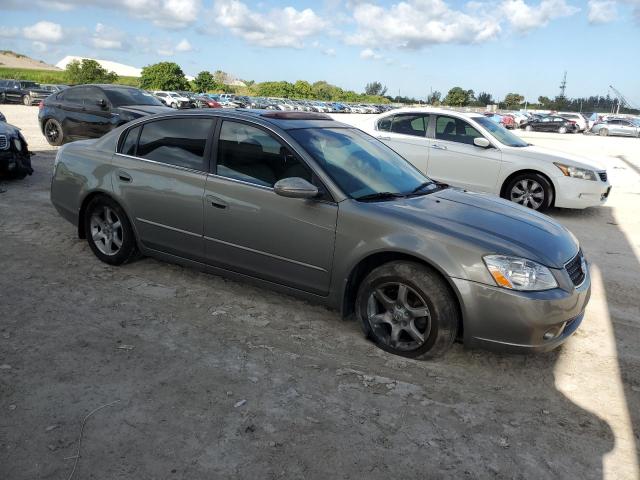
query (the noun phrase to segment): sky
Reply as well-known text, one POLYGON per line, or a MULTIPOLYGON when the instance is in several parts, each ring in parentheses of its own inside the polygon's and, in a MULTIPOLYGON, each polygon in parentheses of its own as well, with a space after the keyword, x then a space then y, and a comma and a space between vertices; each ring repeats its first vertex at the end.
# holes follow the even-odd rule
POLYGON ((433 89, 445 94, 453 86, 488 92, 498 99, 513 91, 535 102, 539 96, 558 96, 563 73, 567 72, 566 96, 606 95, 613 84, 634 106, 640 107, 640 0, 503 0, 481 1, 440 0, 296 0, 35 0, 0 0, 0 49, 13 50, 54 64, 69 54, 114 61, 140 67, 161 61, 176 61, 189 76, 204 70, 222 70, 244 80, 325 81, 361 93, 368 82, 379 81, 388 87, 388 94, 425 98, 433 89))

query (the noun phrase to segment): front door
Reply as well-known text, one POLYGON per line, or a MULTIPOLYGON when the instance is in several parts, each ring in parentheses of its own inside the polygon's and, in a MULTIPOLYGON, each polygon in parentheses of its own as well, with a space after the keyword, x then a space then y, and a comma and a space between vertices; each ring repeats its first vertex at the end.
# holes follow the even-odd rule
POLYGON ((423 173, 427 174, 429 155, 429 148, 430 142, 426 135, 428 126, 429 114, 421 113, 403 113, 384 117, 378 121, 375 136, 413 164, 417 168, 423 173))
POLYGON ((224 121, 220 129, 217 151, 215 173, 207 178, 205 189, 204 224, 205 252, 208 262, 224 268, 320 295, 328 294, 332 263, 338 207, 323 189, 307 165, 272 134, 256 126, 236 121, 224 121), (319 199, 307 200, 281 197, 274 192, 273 186, 278 180, 291 177, 301 177, 317 185, 321 191, 319 199))
POLYGON ((495 193, 498 178, 502 162, 502 155, 500 150, 492 147, 486 148, 475 146, 473 142, 474 138, 484 136, 465 120, 445 115, 433 116, 435 123, 431 145, 427 175, 431 178, 451 185, 469 189, 475 191, 495 193))
POLYGON ((122 200, 135 225, 139 239, 148 248, 199 261, 204 261, 203 230, 203 198, 208 166, 208 157, 215 120, 211 118, 181 117, 151 121, 129 130, 113 160, 113 186, 116 196, 122 200))

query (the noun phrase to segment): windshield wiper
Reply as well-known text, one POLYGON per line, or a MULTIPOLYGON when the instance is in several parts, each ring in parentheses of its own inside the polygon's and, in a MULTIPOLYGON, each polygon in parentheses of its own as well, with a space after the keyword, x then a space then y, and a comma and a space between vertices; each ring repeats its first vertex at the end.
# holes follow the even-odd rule
POLYGON ((405 195, 408 196, 427 195, 448 187, 449 185, 435 181, 428 181, 430 182, 425 182, 421 184, 413 190, 405 195), (425 188, 429 186, 434 186, 427 191, 419 191, 425 188))
POLYGON ((377 192, 357 197, 355 197, 355 200, 360 201, 366 201, 385 200, 402 197, 404 195, 390 192, 377 192))
POLYGON ((419 185, 410 192, 407 194, 409 195, 418 193, 421 190, 431 185, 434 185, 434 182, 430 181, 426 182, 424 182, 419 185))

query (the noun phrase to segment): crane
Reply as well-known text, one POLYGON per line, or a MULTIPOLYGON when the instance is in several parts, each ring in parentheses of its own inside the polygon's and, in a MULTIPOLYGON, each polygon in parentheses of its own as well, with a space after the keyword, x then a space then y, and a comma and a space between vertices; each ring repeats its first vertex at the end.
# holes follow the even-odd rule
POLYGON ((611 85, 609 85, 609 88, 614 92, 618 99, 617 109, 616 110, 616 114, 619 114, 620 108, 621 106, 624 107, 626 106, 630 108, 635 108, 635 105, 633 105, 625 98, 621 92, 611 85))

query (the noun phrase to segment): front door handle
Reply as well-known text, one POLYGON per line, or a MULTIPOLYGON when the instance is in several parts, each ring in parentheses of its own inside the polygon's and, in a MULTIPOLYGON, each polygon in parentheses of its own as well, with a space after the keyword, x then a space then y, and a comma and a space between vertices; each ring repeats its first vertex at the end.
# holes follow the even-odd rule
POLYGON ((132 182, 132 177, 127 173, 123 171, 119 171, 117 175, 118 175, 118 178, 120 181, 129 183, 132 182))
POLYGON ((222 200, 212 195, 207 195, 206 197, 208 202, 214 207, 220 209, 226 209, 227 207, 227 203, 222 200))
POLYGON ((442 145, 434 144, 432 144, 431 147, 435 149, 443 150, 447 150, 447 147, 442 145))
POLYGON ((391 137, 389 136, 378 136, 377 138, 381 140, 391 140, 391 137))

